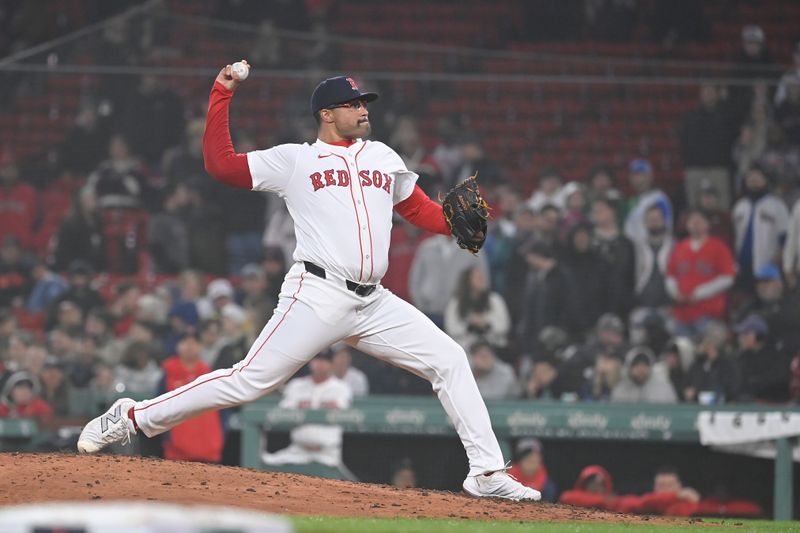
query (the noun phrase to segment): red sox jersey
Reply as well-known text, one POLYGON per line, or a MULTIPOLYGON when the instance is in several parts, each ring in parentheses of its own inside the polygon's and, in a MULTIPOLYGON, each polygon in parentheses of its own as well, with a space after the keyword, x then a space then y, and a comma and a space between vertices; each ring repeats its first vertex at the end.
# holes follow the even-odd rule
POLYGON ((393 206, 412 195, 418 175, 409 171, 397 153, 381 142, 360 140, 348 147, 333 145, 318 140, 312 144, 284 144, 265 150, 249 152, 247 156, 254 190, 275 192, 284 198, 295 225, 297 244, 293 257, 295 261, 310 261, 347 279, 366 284, 377 284, 387 270, 393 206))

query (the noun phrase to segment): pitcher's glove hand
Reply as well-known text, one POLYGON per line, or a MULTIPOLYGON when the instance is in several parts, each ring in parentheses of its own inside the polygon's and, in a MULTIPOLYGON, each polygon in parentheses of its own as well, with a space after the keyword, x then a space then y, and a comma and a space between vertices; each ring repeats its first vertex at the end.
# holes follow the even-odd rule
POLYGON ((470 177, 452 188, 445 196, 442 202, 443 212, 448 225, 459 246, 473 253, 477 253, 483 245, 487 232, 487 220, 489 216, 489 206, 481 196, 476 179, 477 174, 470 177))

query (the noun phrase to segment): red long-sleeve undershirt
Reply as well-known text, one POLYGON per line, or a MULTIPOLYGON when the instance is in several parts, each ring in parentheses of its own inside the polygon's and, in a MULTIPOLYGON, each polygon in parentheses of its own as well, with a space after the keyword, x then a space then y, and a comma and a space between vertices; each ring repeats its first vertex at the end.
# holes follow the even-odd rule
POLYGON ((205 168, 210 175, 222 183, 235 187, 245 189, 252 190, 252 179, 246 154, 236 153, 233 147, 229 127, 229 105, 233 93, 218 82, 215 81, 209 99, 209 104, 203 141, 203 152, 205 168))
POLYGON ((414 190, 408 198, 395 205, 394 209, 399 215, 412 224, 430 232, 448 235, 452 234, 443 214, 442 206, 431 200, 423 190, 416 184, 414 190))
MULTIPOLYGON (((224 184, 243 189, 252 189, 252 179, 246 154, 235 153, 229 130, 229 107, 233 93, 218 82, 215 82, 211 91, 203 141, 203 150, 205 169, 213 177, 224 184)), ((451 233, 443 215, 442 207, 428 197, 420 187, 415 185, 414 191, 409 197, 395 206, 396 212, 409 222, 427 231, 447 235, 451 233)))

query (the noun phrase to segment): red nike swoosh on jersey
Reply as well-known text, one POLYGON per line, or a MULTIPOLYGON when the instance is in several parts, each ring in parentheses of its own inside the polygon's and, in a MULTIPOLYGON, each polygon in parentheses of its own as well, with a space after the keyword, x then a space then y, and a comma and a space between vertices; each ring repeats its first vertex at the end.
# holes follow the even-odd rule
POLYGON ((332 155, 330 154, 326 154, 328 155, 318 155, 318 159, 329 157, 332 155))

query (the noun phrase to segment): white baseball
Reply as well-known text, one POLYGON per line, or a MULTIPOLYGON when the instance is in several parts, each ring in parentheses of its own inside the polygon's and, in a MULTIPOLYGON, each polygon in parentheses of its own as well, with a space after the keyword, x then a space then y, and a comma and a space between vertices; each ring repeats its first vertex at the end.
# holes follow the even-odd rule
POLYGON ((247 65, 241 62, 235 62, 232 66, 232 73, 235 73, 240 81, 244 80, 248 77, 249 73, 249 69, 247 65))

